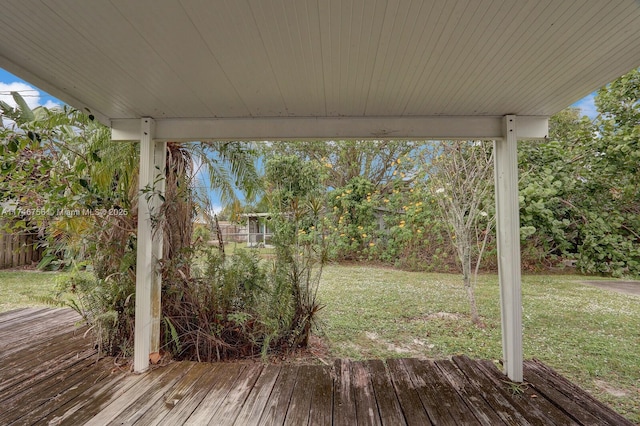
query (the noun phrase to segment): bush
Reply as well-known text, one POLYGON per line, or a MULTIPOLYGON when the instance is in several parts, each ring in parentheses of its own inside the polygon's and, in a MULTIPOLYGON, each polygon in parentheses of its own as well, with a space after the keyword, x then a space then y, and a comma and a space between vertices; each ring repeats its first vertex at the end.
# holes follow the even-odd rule
POLYGON ((104 279, 100 279, 88 272, 77 272, 66 279, 59 284, 59 291, 70 293, 75 297, 70 298, 69 305, 80 314, 94 333, 99 351, 112 355, 129 356, 133 354, 134 317, 135 311, 134 303, 135 299, 135 282, 123 274, 113 274, 104 279))
MULTIPOLYGON (((256 253, 239 250, 225 258, 214 248, 204 248, 200 250, 189 250, 179 254, 174 260, 163 264, 161 349, 176 359, 213 362, 228 359, 252 357, 284 352, 306 344, 314 322, 314 314, 320 307, 315 301, 315 281, 306 280, 305 263, 280 261, 272 263, 261 260, 256 253), (191 269, 191 277, 183 273, 185 263, 200 265, 191 269)), ((74 295, 70 304, 83 318, 93 331, 100 350, 111 356, 132 356, 135 318, 135 280, 129 274, 113 274, 103 280, 88 272, 73 274, 61 284, 60 290, 74 295)))
POLYGON ((256 254, 239 250, 225 260, 216 250, 209 249, 200 255, 205 257, 201 271, 193 271, 193 277, 188 278, 179 273, 180 269, 170 264, 165 265, 165 277, 163 281, 163 311, 164 333, 162 346, 177 358, 204 361, 216 361, 233 358, 252 357, 260 354, 265 355, 274 349, 279 349, 287 338, 286 327, 292 316, 291 292, 286 291, 286 285, 272 274, 256 254))

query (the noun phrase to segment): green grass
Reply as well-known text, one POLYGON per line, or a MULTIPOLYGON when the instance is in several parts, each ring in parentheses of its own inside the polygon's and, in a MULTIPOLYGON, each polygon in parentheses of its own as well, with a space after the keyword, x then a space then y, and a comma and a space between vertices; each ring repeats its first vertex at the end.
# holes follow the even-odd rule
MULTIPOLYGON (((468 305, 460 275, 416 273, 381 268, 352 266, 329 266, 325 270, 319 292, 320 302, 326 305, 320 314, 323 327, 321 332, 327 341, 332 356, 358 359, 398 357, 419 357, 438 358, 463 353, 472 357, 496 360, 502 358, 500 321, 499 289, 496 275, 481 276, 477 289, 478 308, 487 328, 481 329, 471 323, 468 313, 468 305)), ((523 277, 524 358, 538 358, 635 422, 640 422, 640 297, 624 295, 578 284, 585 277, 537 275, 523 277)))
POLYGON ((26 307, 35 306, 46 305, 45 300, 54 296, 56 283, 60 274, 53 272, 25 271, 0 271, 0 312, 26 307))
POLYGON ((270 259, 274 257, 276 252, 275 248, 270 246, 268 247, 247 247, 246 243, 229 242, 225 244, 225 253, 228 255, 234 254, 233 253, 238 250, 242 250, 257 254, 262 258, 266 259, 270 259))

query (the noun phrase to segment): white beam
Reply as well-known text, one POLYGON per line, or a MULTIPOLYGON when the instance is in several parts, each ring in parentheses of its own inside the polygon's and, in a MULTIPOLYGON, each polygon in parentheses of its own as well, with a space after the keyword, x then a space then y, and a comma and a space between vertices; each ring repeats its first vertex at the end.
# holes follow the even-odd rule
POLYGON ((154 148, 153 134, 154 130, 154 121, 150 118, 142 118, 138 123, 138 137, 140 141, 139 195, 138 206, 137 260, 136 267, 135 325, 134 336, 134 372, 143 372, 148 369, 150 349, 152 323, 151 314, 151 295, 154 275, 155 263, 153 257, 153 235, 150 204, 147 200, 146 191, 153 185, 155 173, 154 148))
MULTIPOLYGON (((274 140, 297 139, 440 139, 494 139, 503 137, 502 126, 502 117, 490 116, 438 116, 413 117, 284 117, 262 118, 204 118, 182 119, 156 119, 156 140, 181 141, 218 140, 274 140)), ((519 117, 518 139, 541 139, 547 136, 548 118, 539 116, 519 117)), ((113 119, 111 123, 113 140, 137 140, 139 131, 138 119, 113 119)))
POLYGON ((494 141, 495 175, 495 187, 497 230, 498 263, 502 320, 502 330, 503 356, 505 372, 512 381, 519 382, 523 380, 522 319, 520 239, 517 148, 517 129, 520 117, 516 125, 516 115, 506 115, 504 119, 503 129, 504 138, 494 141))

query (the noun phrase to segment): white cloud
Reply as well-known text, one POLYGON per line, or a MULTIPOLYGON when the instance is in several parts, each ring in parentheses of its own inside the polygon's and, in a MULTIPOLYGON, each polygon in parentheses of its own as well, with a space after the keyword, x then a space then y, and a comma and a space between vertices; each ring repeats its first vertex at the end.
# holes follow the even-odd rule
MULTIPOLYGON (((24 99, 29 107, 33 109, 34 108, 42 105, 42 95, 39 90, 27 84, 20 82, 4 83, 0 81, 0 100, 8 104, 13 107, 15 107, 16 103, 11 94, 11 92, 18 92, 24 99)), ((60 107, 60 104, 56 103, 49 99, 44 105, 47 108, 55 108, 60 107)))
POLYGON ((222 210, 223 209, 222 206, 214 204, 212 204, 210 209, 209 214, 219 214, 222 210))
POLYGON ((45 104, 43 106, 48 109, 62 109, 62 106, 58 103, 55 102, 51 100, 47 100, 45 104))

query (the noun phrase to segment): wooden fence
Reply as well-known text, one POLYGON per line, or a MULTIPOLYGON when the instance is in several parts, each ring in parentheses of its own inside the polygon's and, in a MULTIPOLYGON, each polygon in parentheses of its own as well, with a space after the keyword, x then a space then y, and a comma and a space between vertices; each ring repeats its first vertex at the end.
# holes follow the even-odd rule
POLYGON ((10 234, 0 231, 0 269, 13 268, 26 265, 30 265, 35 262, 39 262, 42 255, 42 250, 37 247, 37 239, 35 235, 27 233, 14 234, 10 234))

